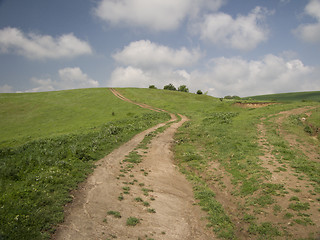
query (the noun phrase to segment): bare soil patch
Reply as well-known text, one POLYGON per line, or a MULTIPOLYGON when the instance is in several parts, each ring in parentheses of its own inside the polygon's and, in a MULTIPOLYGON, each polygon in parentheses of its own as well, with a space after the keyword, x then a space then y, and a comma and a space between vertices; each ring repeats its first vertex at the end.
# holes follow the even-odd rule
MULTIPOLYGON (((147 149, 136 149, 145 136, 166 123, 160 124, 137 135, 131 140, 104 158, 97 162, 97 168, 79 188, 74 194, 74 200, 66 209, 65 222, 60 225, 53 239, 134 239, 214 239, 213 232, 206 228, 204 218, 205 214, 195 203, 193 196, 192 186, 178 170, 173 161, 173 155, 171 148, 175 131, 188 119, 181 115, 181 121, 173 123, 162 133, 153 138, 147 149), (140 163, 132 164, 124 161, 131 151, 135 151, 143 157, 140 163), (127 222, 130 217, 137 221, 131 225, 127 222)), ((112 90, 118 97, 126 101, 130 101, 114 90, 112 90)), ((171 122, 176 120, 175 116, 171 114, 171 122)))

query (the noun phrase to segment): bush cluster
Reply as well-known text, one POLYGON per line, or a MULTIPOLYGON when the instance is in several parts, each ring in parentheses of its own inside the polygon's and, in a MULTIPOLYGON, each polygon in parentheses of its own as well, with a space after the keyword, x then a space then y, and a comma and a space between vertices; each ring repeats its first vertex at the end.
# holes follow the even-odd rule
MULTIPOLYGON (((165 85, 163 89, 166 90, 176 91, 185 92, 189 92, 189 90, 187 86, 185 85, 180 85, 178 88, 178 89, 171 83, 166 85, 165 85)), ((157 89, 155 85, 149 85, 149 89, 157 89)), ((201 90, 199 90, 195 93, 200 95, 203 94, 201 90)))

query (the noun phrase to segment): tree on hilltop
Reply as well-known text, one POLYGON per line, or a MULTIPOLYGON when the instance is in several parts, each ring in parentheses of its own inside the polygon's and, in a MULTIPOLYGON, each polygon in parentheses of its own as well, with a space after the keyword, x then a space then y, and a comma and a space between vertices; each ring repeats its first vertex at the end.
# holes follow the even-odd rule
POLYGON ((169 90, 176 91, 177 90, 175 86, 174 85, 170 83, 170 84, 164 86, 164 90, 169 90))
POLYGON ((154 85, 149 85, 149 89, 156 89, 158 88, 154 85))
POLYGON ((180 87, 179 85, 178 91, 183 92, 189 92, 189 90, 186 85, 181 85, 180 87))

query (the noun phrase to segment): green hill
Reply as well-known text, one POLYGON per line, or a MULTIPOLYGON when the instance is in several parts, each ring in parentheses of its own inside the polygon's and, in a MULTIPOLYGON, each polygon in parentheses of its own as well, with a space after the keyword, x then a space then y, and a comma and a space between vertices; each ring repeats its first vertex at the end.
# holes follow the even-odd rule
POLYGON ((1 131, 0 140, 0 146, 11 146, 20 144, 34 139, 61 135, 71 133, 82 133, 98 127, 110 121, 115 121, 142 114, 150 111, 143 109, 114 97, 114 96, 107 88, 99 88, 95 89, 82 89, 51 92, 27 93, 0 94, 0 127, 1 131))
MULTIPOLYGON (((190 120, 181 127, 175 136, 175 143, 172 149, 175 157, 175 163, 192 183, 196 200, 206 212, 209 226, 215 231, 217 237, 227 239, 247 239, 251 238, 274 239, 278 236, 288 237, 297 228, 303 228, 303 232, 309 233, 308 227, 314 225, 308 214, 302 215, 281 207, 277 201, 284 201, 288 207, 293 204, 285 196, 299 192, 298 186, 293 190, 281 183, 267 181, 274 172, 286 173, 288 168, 296 170, 300 178, 306 180, 314 197, 320 200, 320 162, 311 161, 299 151, 291 147, 281 136, 274 120, 277 113, 297 108, 308 107, 306 111, 313 111, 309 119, 306 114, 295 115, 288 117, 283 124, 286 132, 297 134, 299 142, 306 142, 319 150, 319 140, 305 131, 307 122, 311 122, 314 127, 320 127, 319 117, 320 111, 319 92, 278 94, 286 104, 276 104, 255 109, 237 107, 234 100, 222 101, 210 96, 166 90, 150 89, 122 88, 117 90, 127 98, 175 113, 186 115, 190 120), (260 158, 263 149, 258 145, 261 132, 256 128, 263 122, 267 130, 265 137, 281 166, 272 172, 262 166, 260 158), (291 216, 298 223, 289 225, 283 220, 285 216, 291 216), (238 204, 231 207, 227 205, 232 202, 238 204), (301 117, 308 119, 304 122, 300 121, 301 117)), ((68 194, 91 172, 96 161, 143 130, 169 119, 168 114, 152 112, 116 98, 107 88, 38 93, 12 94, 0 94, 0 126, 1 130, 0 143, 0 239, 48 239, 54 230, 55 225, 63 220, 63 206, 72 199, 68 194)), ((262 98, 257 100, 270 101, 262 98)))
POLYGON ((242 98, 245 99, 249 99, 263 101, 275 101, 282 102, 301 101, 312 101, 319 102, 320 100, 320 91, 313 91, 311 92, 297 92, 287 93, 273 94, 265 95, 253 96, 242 98))

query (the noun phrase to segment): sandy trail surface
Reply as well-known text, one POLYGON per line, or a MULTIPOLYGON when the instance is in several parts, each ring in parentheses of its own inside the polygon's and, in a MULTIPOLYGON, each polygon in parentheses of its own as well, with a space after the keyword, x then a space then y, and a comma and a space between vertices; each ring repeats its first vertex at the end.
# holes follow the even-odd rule
MULTIPOLYGON (((194 201, 192 186, 178 170, 174 163, 171 148, 175 131, 188 119, 182 115, 178 122, 175 115, 171 114, 171 121, 153 127, 139 134, 104 158, 96 163, 97 167, 84 183, 80 185, 79 189, 73 193, 74 200, 66 209, 65 221, 58 228, 52 239, 164 239, 168 240, 173 239, 215 239, 212 230, 206 228, 205 214, 194 201), (147 148, 139 148, 139 144, 146 136, 165 124, 169 124, 167 129, 153 137, 147 148), (133 164, 126 162, 127 155, 134 152, 141 156, 141 162, 133 164), (139 223, 134 226, 127 225, 127 219, 131 217, 138 219, 139 223), (111 211, 119 213, 114 215, 111 211)), ((132 102, 113 89, 113 93, 123 100, 132 102)), ((143 103, 141 107, 147 107, 143 103)), ((153 109, 148 105, 147 108, 153 109)))

